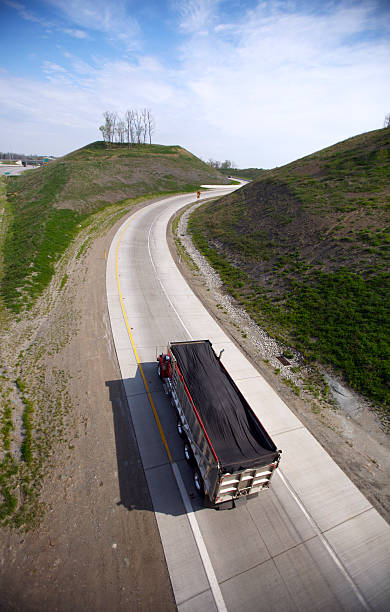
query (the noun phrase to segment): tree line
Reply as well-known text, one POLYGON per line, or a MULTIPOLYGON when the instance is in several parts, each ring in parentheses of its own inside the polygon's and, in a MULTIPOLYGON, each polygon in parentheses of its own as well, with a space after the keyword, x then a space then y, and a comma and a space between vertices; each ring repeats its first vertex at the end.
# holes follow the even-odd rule
POLYGON ((115 142, 120 143, 127 143, 129 147, 135 144, 144 144, 147 142, 152 145, 152 134, 154 133, 156 124, 150 109, 146 108, 140 110, 128 109, 122 119, 116 112, 106 111, 103 114, 105 122, 99 128, 107 145, 115 142))
POLYGON ((214 160, 210 158, 206 163, 210 166, 216 169, 224 169, 235 168, 236 166, 235 162, 233 162, 230 160, 226 160, 222 162, 217 160, 214 160))

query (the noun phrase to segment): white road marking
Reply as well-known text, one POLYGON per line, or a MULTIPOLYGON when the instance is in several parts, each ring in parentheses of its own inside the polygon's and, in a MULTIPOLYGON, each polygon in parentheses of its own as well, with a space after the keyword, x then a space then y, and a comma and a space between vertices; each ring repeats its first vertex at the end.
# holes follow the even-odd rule
POLYGON ((304 506, 295 492, 286 479, 279 467, 276 472, 302 512, 311 525, 314 530, 327 551, 351 587, 364 609, 368 611, 371 609, 360 591, 343 564, 317 525, 304 506))
POLYGON ((192 336, 187 328, 184 323, 178 312, 174 306, 164 286, 157 273, 157 269, 153 260, 150 247, 150 238, 151 232, 156 221, 160 218, 156 216, 150 228, 148 234, 148 250, 151 262, 157 279, 170 305, 174 311, 178 319, 182 325, 188 336, 190 340, 193 340, 192 336))
POLYGON ((199 552, 210 586, 218 612, 227 612, 227 608, 210 558, 202 535, 185 486, 179 469, 176 463, 172 462, 171 466, 181 495, 186 512, 199 552))
MULTIPOLYGON (((227 612, 227 610, 219 584, 201 532, 190 500, 179 469, 176 463, 172 461, 171 465, 182 499, 193 535, 209 582, 216 606, 219 612, 227 612)), ((189 337, 190 341, 193 339, 191 335, 169 297, 167 292, 157 273, 157 269, 153 260, 150 247, 150 237, 152 229, 158 217, 156 217, 150 227, 148 234, 148 250, 151 262, 157 279, 168 301, 189 337)))
MULTIPOLYGON (((183 500, 189 520, 210 584, 218 610, 226 610, 225 604, 202 536, 179 470, 176 464, 172 463, 174 474, 183 500), (218 598, 219 593, 224 607, 220 608, 218 604, 219 598, 218 598), (217 585, 217 591, 214 593, 213 583, 217 585)), ((369 612, 370 608, 362 594, 334 550, 329 543, 292 488, 279 468, 275 471, 280 477, 283 483, 315 531, 323 545, 351 587, 364 609, 369 612)), ((158 276, 151 252, 150 243, 150 236, 154 225, 159 217, 156 217, 150 227, 148 234, 148 250, 151 262, 155 272, 158 281, 167 299, 182 325, 191 340, 193 340, 192 336, 180 316, 173 304, 162 282, 158 276)))

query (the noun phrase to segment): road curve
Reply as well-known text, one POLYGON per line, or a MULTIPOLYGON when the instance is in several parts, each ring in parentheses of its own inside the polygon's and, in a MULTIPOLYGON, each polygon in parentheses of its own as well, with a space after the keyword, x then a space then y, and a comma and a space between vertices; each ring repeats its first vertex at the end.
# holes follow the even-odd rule
MULTIPOLYGON (((197 198, 193 193, 166 198, 140 210, 125 221, 114 237, 107 260, 106 287, 112 331, 131 418, 133 422, 158 525, 178 610, 268 610, 333 611, 386 610, 390 609, 390 527, 235 346, 206 310, 188 286, 175 265, 166 243, 166 227, 173 213, 197 198), (217 353, 224 347, 223 362, 277 445, 283 452, 279 473, 273 480, 271 489, 241 508, 224 512, 203 508, 193 488, 191 472, 184 460, 181 441, 176 432, 175 415, 156 375, 156 356, 170 340, 174 341, 210 338, 217 353)), ((212 189, 214 195, 226 194, 227 189, 212 189)), ((200 198, 211 197, 207 191, 200 198)))

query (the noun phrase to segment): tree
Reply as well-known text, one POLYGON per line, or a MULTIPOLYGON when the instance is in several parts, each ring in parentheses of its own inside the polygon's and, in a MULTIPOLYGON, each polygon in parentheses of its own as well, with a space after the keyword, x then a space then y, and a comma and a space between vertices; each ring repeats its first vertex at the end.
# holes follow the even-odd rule
POLYGON ((152 144, 152 134, 154 133, 155 129, 155 121, 150 109, 146 108, 145 107, 144 112, 145 132, 145 136, 149 138, 149 144, 152 144))
POLYGON ((218 169, 220 166, 221 165, 219 161, 215 160, 214 161, 211 157, 207 162, 207 164, 211 166, 213 168, 218 169))
POLYGON ((99 128, 102 131, 104 139, 106 142, 110 143, 114 142, 115 131, 115 127, 117 116, 115 112, 106 111, 102 114, 105 120, 105 124, 99 128))
POLYGON ((102 133, 103 139, 106 144, 109 142, 109 133, 107 129, 107 126, 104 124, 99 127, 99 129, 102 133))
POLYGON ((388 113, 385 117, 384 122, 384 126, 385 128, 390 127, 390 113, 388 113))
POLYGON ((134 141, 135 132, 134 125, 134 111, 132 110, 127 110, 125 114, 125 118, 127 133, 128 144, 129 148, 134 141))
POLYGON ((126 130, 126 125, 124 121, 123 120, 119 120, 116 125, 117 142, 118 141, 120 143, 124 143, 124 141, 126 130))
POLYGON ((134 114, 135 138, 137 143, 137 144, 141 144, 142 139, 144 132, 144 121, 142 113, 137 110, 133 112, 135 113, 134 114))
POLYGON ((221 163, 220 167, 223 169, 227 169, 232 167, 232 162, 229 160, 225 160, 225 161, 221 163))
POLYGON ((120 118, 115 112, 106 111, 102 114, 106 122, 99 127, 106 144, 116 142, 123 144, 127 141, 129 147, 135 143, 139 144, 144 143, 148 140, 151 145, 152 141, 152 135, 155 129, 155 123, 150 109, 146 108, 139 110, 128 109, 125 114, 124 119, 120 118))

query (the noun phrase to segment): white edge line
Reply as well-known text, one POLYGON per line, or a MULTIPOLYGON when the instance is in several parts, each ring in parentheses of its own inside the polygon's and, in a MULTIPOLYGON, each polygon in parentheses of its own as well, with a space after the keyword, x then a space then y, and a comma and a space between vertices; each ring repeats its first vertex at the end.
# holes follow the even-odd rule
POLYGON ((287 489, 304 515, 311 525, 324 546, 336 565, 342 573, 345 578, 350 585, 356 596, 366 611, 371 610, 364 597, 334 550, 328 541, 306 509, 279 468, 275 471, 279 476, 287 489))
POLYGON ((151 232, 155 224, 158 217, 156 217, 149 229, 148 236, 148 250, 150 258, 155 274, 156 278, 158 281, 168 301, 175 313, 187 334, 188 334, 190 340, 194 340, 190 332, 184 323, 178 312, 172 302, 163 284, 158 275, 156 267, 151 253, 150 244, 150 240, 151 232))
MULTIPOLYGON (((179 469, 176 463, 172 461, 171 465, 182 499, 193 535, 196 543, 215 602, 217 608, 219 612, 227 612, 227 608, 213 567, 193 509, 189 498, 179 469)), ((150 247, 150 239, 151 231, 158 217, 156 217, 149 230, 148 237, 148 249, 151 262, 155 271, 156 276, 166 297, 184 328, 191 340, 191 335, 169 297, 163 284, 158 276, 156 267, 153 260, 150 247)))
POLYGON ((191 503, 189 498, 179 469, 176 463, 172 462, 171 466, 180 492, 193 535, 198 548, 199 552, 210 586, 215 602, 217 608, 219 612, 227 612, 227 608, 213 567, 203 538, 191 503))
MULTIPOLYGON (((172 465, 176 479, 186 510, 198 547, 210 584, 218 609, 227 610, 209 557, 195 516, 177 465, 173 462, 172 465), (213 584, 214 579, 218 588, 217 595, 220 594, 224 608, 220 608, 218 604, 218 599, 214 593, 213 584), (203 557, 201 547, 204 547, 204 551, 206 558, 203 557), (199 532, 200 541, 197 540, 196 532, 199 532), (207 565, 210 568, 211 576, 208 572, 207 565)), ((282 473, 280 469, 276 470, 285 486, 317 534, 320 540, 338 568, 343 574, 358 599, 365 610, 369 611, 370 609, 364 597, 324 535, 322 533, 293 490, 282 473)), ((190 333, 173 304, 162 282, 158 276, 156 267, 153 260, 150 247, 150 238, 151 232, 158 218, 156 217, 149 229, 148 238, 148 248, 150 259, 158 281, 166 297, 190 339, 193 339, 190 333)))

